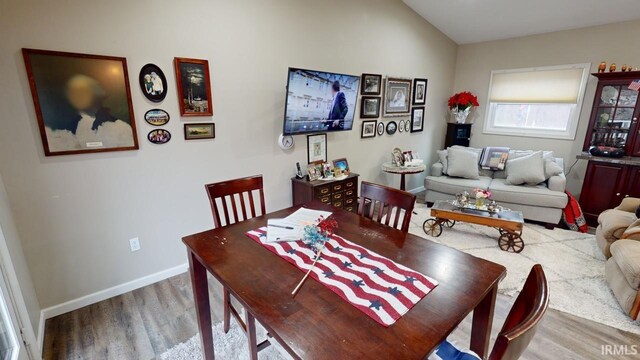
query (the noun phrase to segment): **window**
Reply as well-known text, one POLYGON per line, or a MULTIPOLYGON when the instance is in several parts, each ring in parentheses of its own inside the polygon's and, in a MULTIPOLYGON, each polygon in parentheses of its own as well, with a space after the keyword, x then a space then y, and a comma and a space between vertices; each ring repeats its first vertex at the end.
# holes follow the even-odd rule
POLYGON ((575 64, 569 65, 523 69, 492 71, 489 91, 486 121, 484 125, 484 133, 574 140, 585 90, 591 64, 575 64))

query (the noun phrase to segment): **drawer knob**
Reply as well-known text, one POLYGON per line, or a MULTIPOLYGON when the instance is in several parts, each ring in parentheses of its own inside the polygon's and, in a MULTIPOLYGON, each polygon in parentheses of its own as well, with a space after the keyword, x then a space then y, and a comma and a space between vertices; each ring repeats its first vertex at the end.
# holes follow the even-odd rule
POLYGON ((620 196, 622 194, 620 193, 616 193, 616 196, 620 196))
POLYGON ((628 195, 623 196, 626 198, 627 198, 630 196, 628 195))
POLYGON ((323 189, 322 188, 321 193, 324 194, 328 193, 329 189, 325 188, 327 189, 323 189))

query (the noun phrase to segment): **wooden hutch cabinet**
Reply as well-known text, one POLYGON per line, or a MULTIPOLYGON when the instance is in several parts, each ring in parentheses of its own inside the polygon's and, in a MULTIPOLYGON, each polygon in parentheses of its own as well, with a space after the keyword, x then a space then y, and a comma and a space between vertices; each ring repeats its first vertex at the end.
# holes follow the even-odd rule
POLYGON ((599 79, 582 154, 577 158, 589 160, 580 199, 580 203, 588 223, 594 227, 597 223, 597 218, 602 211, 615 207, 626 197, 640 197, 640 126, 637 121, 640 114, 639 92, 628 88, 632 81, 640 79, 640 70, 631 72, 613 72, 592 74, 599 79), (593 146, 606 146, 624 149, 625 156, 621 158, 598 157, 590 155, 589 150, 593 146))

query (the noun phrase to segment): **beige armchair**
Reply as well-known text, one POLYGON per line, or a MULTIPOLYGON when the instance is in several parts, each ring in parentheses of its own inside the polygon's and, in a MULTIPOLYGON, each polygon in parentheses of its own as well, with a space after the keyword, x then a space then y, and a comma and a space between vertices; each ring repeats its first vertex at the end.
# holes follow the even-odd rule
POLYGON ((636 198, 625 198, 618 207, 602 212, 598 218, 598 226, 596 230, 596 238, 599 246, 607 258, 611 257, 610 247, 613 242, 622 239, 640 240, 640 221, 636 216, 635 212, 640 205, 640 199, 636 198))

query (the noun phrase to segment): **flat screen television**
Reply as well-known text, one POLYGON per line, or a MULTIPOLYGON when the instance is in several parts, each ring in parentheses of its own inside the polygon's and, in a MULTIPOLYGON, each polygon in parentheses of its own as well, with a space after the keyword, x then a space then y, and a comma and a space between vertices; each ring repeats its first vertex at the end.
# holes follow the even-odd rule
POLYGON ((356 104, 359 88, 360 77, 356 76, 295 68, 289 68, 285 109, 283 133, 288 135, 316 132, 339 131, 352 130, 356 104))

